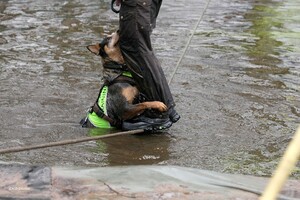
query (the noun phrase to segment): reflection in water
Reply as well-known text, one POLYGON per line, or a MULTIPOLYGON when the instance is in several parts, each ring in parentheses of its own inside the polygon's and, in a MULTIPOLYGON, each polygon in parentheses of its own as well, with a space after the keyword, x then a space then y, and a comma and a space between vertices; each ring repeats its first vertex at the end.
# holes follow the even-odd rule
MULTIPOLYGON (((101 140, 97 141, 97 148, 92 149, 91 151, 101 153, 107 155, 106 161, 106 165, 112 166, 123 165, 136 165, 159 164, 169 159, 169 152, 168 150, 170 145, 171 139, 169 135, 165 133, 161 134, 144 134, 132 135, 120 136, 109 138, 105 138, 101 140)), ((94 128, 89 130, 89 135, 94 136, 98 136, 108 134, 114 131, 109 131, 109 130, 94 128)))
POLYGON ((252 22, 252 26, 246 31, 252 34, 256 37, 255 45, 251 46, 246 46, 247 50, 247 54, 252 58, 253 58, 252 62, 257 65, 274 66, 282 62, 276 56, 280 53, 275 49, 283 44, 282 42, 275 40, 272 34, 272 30, 275 28, 282 28, 283 24, 276 16, 279 14, 276 12, 276 8, 280 5, 280 2, 274 2, 269 0, 267 1, 263 1, 263 3, 254 5, 252 9, 245 15, 245 19, 246 19, 252 22))
MULTIPOLYGON (((280 19, 275 17, 280 14, 276 9, 283 3, 275 2, 271 0, 267 0, 259 4, 255 4, 253 8, 245 15, 245 19, 246 19, 252 22, 252 25, 247 31, 255 36, 256 38, 255 44, 250 46, 248 45, 244 47, 247 49, 247 55, 251 58, 250 62, 260 67, 257 68, 251 68, 245 69, 248 75, 256 78, 265 79, 270 79, 267 77, 271 74, 287 74, 290 69, 277 66, 282 63, 281 59, 279 57, 278 47, 280 47, 283 43, 275 39, 271 30, 283 28, 283 23, 280 19)), ((285 87, 284 83, 280 82, 274 83, 275 87, 281 88, 285 87)))
MULTIPOLYGON (((284 152, 286 145, 290 142, 289 134, 295 133, 289 129, 291 121, 299 122, 299 114, 295 113, 294 102, 298 108, 300 102, 296 100, 298 95, 293 90, 295 86, 289 88, 287 84, 291 81, 298 85, 297 76, 291 76, 291 71, 295 66, 290 64, 296 60, 289 52, 291 47, 281 41, 289 39, 280 37, 276 32, 284 31, 289 32, 285 28, 290 21, 287 22, 281 11, 287 11, 281 7, 285 7, 284 2, 275 1, 269 0, 265 0, 254 3, 253 8, 244 15, 245 19, 253 24, 244 31, 255 37, 254 44, 248 43, 242 45, 246 50, 246 54, 250 59, 251 67, 247 67, 245 71, 247 75, 256 79, 252 84, 253 88, 260 88, 256 94, 254 91, 247 93, 243 91, 238 94, 253 103, 250 107, 247 114, 249 118, 254 117, 258 120, 257 126, 252 130, 260 134, 262 139, 264 134, 270 138, 274 137, 274 141, 266 143, 258 142, 255 147, 248 151, 239 152, 230 155, 224 159, 225 167, 225 171, 238 173, 242 171, 249 174, 257 174, 263 176, 269 176, 270 172, 274 170, 284 152), (273 90, 268 90, 268 86, 272 86, 273 90), (277 130, 282 134, 275 135, 277 130), (293 103, 289 105, 290 97, 293 103)), ((299 177, 299 167, 294 170, 293 176, 299 177)), ((296 52, 298 47, 294 47, 296 52)), ((296 67, 296 72, 300 69, 296 67)))

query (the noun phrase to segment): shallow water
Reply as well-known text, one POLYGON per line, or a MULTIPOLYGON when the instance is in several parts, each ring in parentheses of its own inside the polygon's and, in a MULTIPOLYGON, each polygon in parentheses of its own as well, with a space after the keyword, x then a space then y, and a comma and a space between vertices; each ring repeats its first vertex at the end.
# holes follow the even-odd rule
MULTIPOLYGON (((299 3, 291 0, 285 1, 266 0, 261 2, 237 0, 211 0, 196 31, 186 54, 172 80, 171 87, 182 119, 163 134, 118 137, 99 141, 4 155, 0 155, 0 161, 33 164, 95 167, 93 166, 152 164, 188 166, 217 171, 267 176, 271 174, 300 122, 300 71, 299 48, 300 30, 299 3)), ((44 143, 107 133, 103 130, 90 130, 81 128, 78 123, 85 114, 85 110, 94 102, 100 88, 101 67, 99 59, 88 52, 85 47, 100 40, 103 35, 117 29, 118 17, 110 11, 108 1, 65 0, 46 1, 42 0, 32 1, 5 0, 0 2, 0 92, 1 148, 44 143)), ((169 81, 190 34, 204 9, 206 1, 199 0, 177 1, 165 0, 158 18, 157 27, 153 33, 153 44, 169 81)), ((299 168, 293 172, 293 177, 299 177, 299 168)))

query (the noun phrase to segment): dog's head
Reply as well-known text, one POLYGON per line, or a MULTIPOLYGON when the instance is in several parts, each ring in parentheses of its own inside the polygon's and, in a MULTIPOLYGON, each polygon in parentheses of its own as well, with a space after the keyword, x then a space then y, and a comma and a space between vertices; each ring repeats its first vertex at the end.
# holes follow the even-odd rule
POLYGON ((124 60, 119 46, 119 36, 117 32, 114 32, 114 33, 110 35, 103 39, 100 43, 93 45, 86 46, 88 50, 96 55, 100 56, 102 59, 103 64, 113 61, 120 64, 124 64, 124 60))

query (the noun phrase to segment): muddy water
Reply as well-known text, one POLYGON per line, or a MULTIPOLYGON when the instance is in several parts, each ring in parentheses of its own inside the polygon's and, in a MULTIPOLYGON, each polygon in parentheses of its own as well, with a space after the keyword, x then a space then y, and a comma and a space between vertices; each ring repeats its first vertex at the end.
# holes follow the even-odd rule
MULTIPOLYGON (((174 165, 194 167, 224 172, 269 176, 293 135, 300 120, 300 71, 299 48, 300 30, 299 3, 289 0, 284 2, 268 0, 263 1, 211 0, 196 31, 186 54, 172 80, 171 87, 182 119, 163 134, 119 137, 92 142, 5 155, 0 156, 0 161, 32 164, 94 167, 99 166, 149 164, 174 165)), ((86 50, 85 46, 99 40, 103 35, 117 29, 118 17, 110 11, 108 1, 69 0, 63 1, 58 0, 48 1, 41 0, 31 1, 4 0, 0 2, 0 92, 1 148, 43 143, 108 133, 104 130, 90 130, 81 128, 78 123, 97 96, 100 86, 101 68, 100 61, 86 50)), ((170 80, 190 34, 205 8, 206 1, 198 0, 178 1, 164 0, 156 29, 153 33, 153 45, 165 71, 170 80)), ((294 171, 293 176, 299 177, 300 169, 294 171)))

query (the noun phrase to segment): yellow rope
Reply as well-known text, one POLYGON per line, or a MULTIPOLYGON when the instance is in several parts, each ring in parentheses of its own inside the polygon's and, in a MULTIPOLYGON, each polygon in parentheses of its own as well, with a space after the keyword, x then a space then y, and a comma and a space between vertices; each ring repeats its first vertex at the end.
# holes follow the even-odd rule
POLYGON ((260 198, 260 200, 273 200, 277 199, 277 197, 284 184, 288 178, 292 170, 293 170, 297 163, 300 157, 300 126, 299 126, 292 140, 288 146, 273 176, 267 186, 263 194, 260 198))

